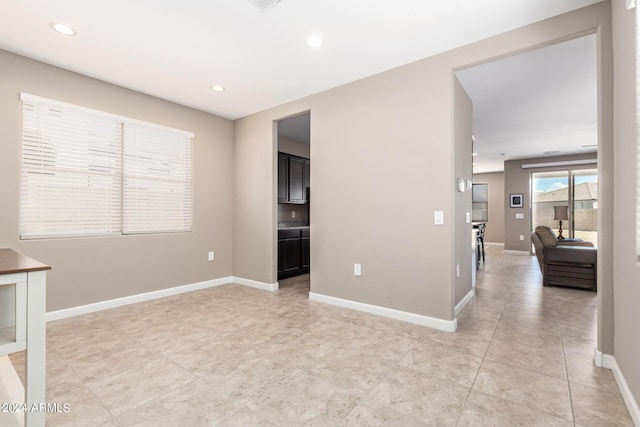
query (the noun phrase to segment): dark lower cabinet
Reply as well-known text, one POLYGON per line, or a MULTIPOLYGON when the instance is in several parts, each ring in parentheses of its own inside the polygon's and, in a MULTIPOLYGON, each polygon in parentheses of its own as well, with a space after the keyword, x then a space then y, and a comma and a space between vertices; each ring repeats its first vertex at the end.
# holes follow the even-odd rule
POLYGON ((301 267, 304 272, 308 272, 310 267, 310 229, 302 229, 301 232, 301 267))
POLYGON ((310 237, 308 229, 289 229, 278 231, 278 279, 289 277, 309 272, 310 261, 309 250, 310 237), (304 232, 305 236, 301 236, 304 232))

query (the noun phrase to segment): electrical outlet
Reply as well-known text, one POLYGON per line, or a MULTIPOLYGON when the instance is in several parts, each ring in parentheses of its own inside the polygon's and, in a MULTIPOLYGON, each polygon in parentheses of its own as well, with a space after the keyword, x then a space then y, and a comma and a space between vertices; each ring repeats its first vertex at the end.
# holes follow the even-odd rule
POLYGON ((357 276, 361 276, 362 274, 361 264, 357 263, 355 264, 354 265, 354 275, 357 276))
POLYGON ((214 251, 209 251, 208 254, 208 261, 214 261, 215 257, 214 251))
POLYGON ((524 235, 521 235, 519 236, 521 241, 524 241, 524 235))

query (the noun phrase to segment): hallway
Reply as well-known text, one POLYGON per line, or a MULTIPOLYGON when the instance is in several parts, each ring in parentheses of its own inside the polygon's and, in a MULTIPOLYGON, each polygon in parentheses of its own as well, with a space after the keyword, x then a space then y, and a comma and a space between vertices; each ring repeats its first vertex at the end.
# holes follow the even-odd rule
MULTIPOLYGON (((515 403, 568 419, 573 419, 576 425, 633 425, 627 411, 611 371, 595 367, 592 362, 597 337, 596 294, 590 291, 552 287, 543 288, 540 270, 535 256, 504 254, 502 247, 487 246, 487 265, 481 264, 478 272, 477 295, 458 317, 458 334, 469 335, 468 351, 474 344, 478 355, 486 348, 482 364, 472 389, 515 403)), ((469 410, 473 392, 465 407, 465 413, 469 410)))

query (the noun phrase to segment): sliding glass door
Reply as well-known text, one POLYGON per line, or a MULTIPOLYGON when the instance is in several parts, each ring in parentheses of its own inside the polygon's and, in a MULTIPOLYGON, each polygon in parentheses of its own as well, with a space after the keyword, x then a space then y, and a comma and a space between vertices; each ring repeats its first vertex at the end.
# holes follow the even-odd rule
POLYGON ((598 190, 597 170, 592 168, 587 170, 570 170, 546 172, 536 172, 531 174, 532 196, 532 205, 531 209, 532 229, 539 225, 549 226, 559 235, 559 219, 554 217, 554 206, 566 206, 568 215, 562 222, 563 237, 568 238, 575 237, 597 244, 598 190))
POLYGON ((572 171, 572 190, 573 188, 572 211, 573 226, 572 228, 573 236, 593 243, 597 246, 598 195, 598 178, 596 169, 584 170, 572 171))
MULTIPOLYGON (((542 172, 532 173, 532 211, 531 215, 532 221, 532 229, 540 225, 550 227, 559 235, 559 221, 554 219, 554 206, 569 206, 569 171, 554 171, 552 172, 542 172)), ((562 221, 563 235, 566 238, 570 237, 570 227, 569 220, 562 221)))

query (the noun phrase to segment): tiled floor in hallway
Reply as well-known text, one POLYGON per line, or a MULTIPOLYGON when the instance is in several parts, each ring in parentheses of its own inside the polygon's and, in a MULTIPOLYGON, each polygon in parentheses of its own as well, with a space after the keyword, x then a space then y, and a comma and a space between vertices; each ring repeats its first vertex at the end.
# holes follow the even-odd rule
MULTIPOLYGON (((281 291, 269 292, 236 285, 228 285, 48 323, 47 401, 70 404, 70 412, 48 414, 47 425, 102 426, 199 426, 376 425, 397 426, 633 425, 610 371, 596 368, 591 362, 596 336, 596 296, 588 291, 540 287, 540 273, 534 257, 502 254, 502 247, 487 247, 487 262, 480 270, 476 297, 459 316, 459 331, 449 333, 309 301, 305 277, 282 281, 281 291)), ((11 358, 21 372, 23 356, 11 358)))

